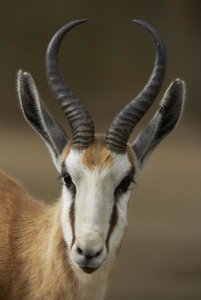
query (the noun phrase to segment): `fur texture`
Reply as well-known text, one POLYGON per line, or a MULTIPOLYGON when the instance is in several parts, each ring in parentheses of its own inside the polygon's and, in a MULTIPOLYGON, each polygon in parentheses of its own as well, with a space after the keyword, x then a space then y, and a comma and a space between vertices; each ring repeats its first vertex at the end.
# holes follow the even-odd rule
POLYGON ((31 197, 19 183, 2 172, 0 174, 0 283, 0 299, 31 300, 45 299, 52 300, 72 300, 99 300, 104 299, 108 280, 127 225, 127 208, 129 192, 121 196, 117 204, 113 207, 115 187, 126 174, 131 167, 131 154, 121 155, 112 155, 98 142, 83 153, 76 152, 69 147, 65 152, 63 163, 71 174, 75 181, 80 172, 84 172, 81 185, 76 183, 78 196, 73 200, 72 195, 64 184, 62 196, 54 205, 48 205, 31 197), (92 233, 100 231, 105 249, 105 257, 100 268, 91 274, 84 273, 75 263, 72 244, 73 238, 73 226, 75 226, 74 239, 75 245, 79 240, 80 229, 85 228, 83 238, 88 242, 88 237, 92 236, 96 248, 98 232, 95 238, 92 233), (88 206, 83 215, 83 204, 88 206), (85 192, 91 188, 87 198, 85 192))
POLYGON ((30 197, 19 183, 1 172, 0 177, 0 252, 0 299, 35 299, 76 299, 77 281, 68 262, 66 255, 66 246, 63 239, 60 223, 61 203, 60 199, 54 206, 45 205, 41 202, 30 197))

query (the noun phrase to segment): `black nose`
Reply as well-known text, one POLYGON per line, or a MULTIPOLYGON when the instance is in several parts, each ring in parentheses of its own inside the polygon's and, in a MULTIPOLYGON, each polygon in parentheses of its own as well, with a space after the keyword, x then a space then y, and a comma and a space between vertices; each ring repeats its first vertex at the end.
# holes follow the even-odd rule
POLYGON ((83 250, 79 247, 77 245, 77 249, 76 250, 78 254, 85 257, 85 259, 89 260, 93 258, 98 257, 101 253, 103 249, 101 249, 95 252, 94 251, 89 249, 83 250))

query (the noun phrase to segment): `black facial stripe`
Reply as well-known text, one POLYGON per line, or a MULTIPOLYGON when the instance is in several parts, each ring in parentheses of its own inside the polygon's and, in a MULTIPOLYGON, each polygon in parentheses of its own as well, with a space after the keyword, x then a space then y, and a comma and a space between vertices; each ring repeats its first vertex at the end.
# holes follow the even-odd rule
POLYGON ((75 201, 73 201, 70 208, 69 214, 69 218, 72 231, 72 239, 71 248, 72 248, 74 244, 76 239, 75 236, 75 201))
MULTIPOLYGON (((118 222, 118 214, 117 201, 118 195, 114 193, 114 203, 110 219, 110 224, 106 240, 106 247, 108 251, 109 249, 109 241, 112 234, 118 222)), ((135 171, 134 167, 131 167, 131 168, 127 174, 128 177, 130 178, 131 182, 134 182, 134 175, 135 171)))
MULTIPOLYGON (((74 244, 76 239, 75 234, 75 191, 72 196, 73 196, 74 199, 73 200, 70 207, 69 214, 69 219, 71 227, 72 233, 72 237, 71 248, 72 248, 74 244)), ((61 168, 61 173, 60 178, 64 177, 65 174, 68 173, 64 163, 63 161, 61 168)))
POLYGON ((107 237, 106 240, 106 247, 109 252, 109 241, 112 233, 118 221, 118 212, 116 203, 114 201, 114 203, 110 219, 110 223, 109 221, 110 224, 107 237))

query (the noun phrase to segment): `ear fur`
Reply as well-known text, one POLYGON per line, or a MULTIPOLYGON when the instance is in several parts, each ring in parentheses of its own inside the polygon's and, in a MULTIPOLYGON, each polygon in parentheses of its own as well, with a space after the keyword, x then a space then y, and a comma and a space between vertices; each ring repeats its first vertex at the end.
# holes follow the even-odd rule
POLYGON ((148 125, 140 133, 135 140, 132 146, 135 153, 137 157, 137 174, 140 172, 148 158, 152 152, 162 139, 174 129, 178 122, 180 118, 183 106, 185 95, 185 86, 184 82, 179 79, 177 79, 171 83, 164 96, 160 104, 160 107, 148 125))
POLYGON ((49 149, 52 155, 54 162, 58 168, 58 159, 68 142, 68 139, 66 135, 60 125, 56 122, 47 109, 40 98, 34 81, 29 73, 19 70, 17 78, 17 87, 19 98, 21 108, 25 118, 30 125, 38 132, 45 142, 49 149))

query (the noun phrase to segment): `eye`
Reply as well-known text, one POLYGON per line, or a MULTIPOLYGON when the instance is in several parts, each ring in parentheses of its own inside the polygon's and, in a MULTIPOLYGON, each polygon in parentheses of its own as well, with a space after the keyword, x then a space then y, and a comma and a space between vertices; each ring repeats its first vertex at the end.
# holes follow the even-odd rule
POLYGON ((66 186, 67 188, 72 190, 75 191, 75 189, 76 189, 71 177, 69 173, 68 174, 67 172, 63 174, 63 178, 66 186))
POLYGON ((132 179, 130 176, 127 176, 123 178, 123 179, 117 187, 116 186, 115 193, 120 193, 118 192, 125 193, 127 192, 130 185, 133 180, 132 179))

